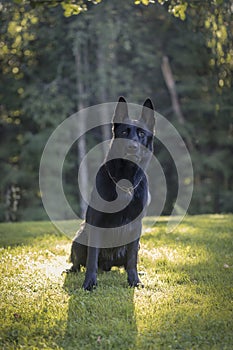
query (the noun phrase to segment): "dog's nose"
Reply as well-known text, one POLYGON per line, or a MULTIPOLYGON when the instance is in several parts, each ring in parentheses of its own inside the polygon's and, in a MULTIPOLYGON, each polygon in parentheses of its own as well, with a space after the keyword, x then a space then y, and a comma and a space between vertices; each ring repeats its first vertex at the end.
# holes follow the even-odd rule
POLYGON ((138 143, 135 141, 131 141, 128 146, 128 150, 131 151, 135 151, 133 152, 137 151, 138 147, 138 143))

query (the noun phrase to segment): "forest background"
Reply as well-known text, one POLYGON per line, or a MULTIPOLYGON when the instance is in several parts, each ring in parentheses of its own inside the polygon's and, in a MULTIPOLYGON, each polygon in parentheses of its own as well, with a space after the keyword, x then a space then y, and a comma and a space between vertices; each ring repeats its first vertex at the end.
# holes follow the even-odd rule
MULTIPOLYGON (((232 90, 233 48, 232 0, 192 1, 131 1, 117 0, 61 2, 49 1, 1 1, 0 52, 1 71, 0 76, 0 154, 1 170, 0 193, 0 221, 42 220, 47 218, 42 204, 38 178, 40 159, 45 145, 51 133, 60 123, 78 110, 96 104, 116 101, 121 94, 130 102, 140 104, 149 96, 154 102, 156 110, 172 122, 182 136, 191 155, 194 171, 194 191, 188 214, 231 212, 233 208, 232 181, 233 119, 232 90)), ((74 145, 70 151, 64 167, 63 178, 66 195, 76 212, 80 212, 82 208, 77 187, 77 172, 80 160, 79 147, 74 145)), ((177 194, 177 176, 175 166, 165 147, 155 140, 155 153, 165 173, 168 192, 163 214, 168 215, 172 210, 177 194)), ((90 149, 104 137, 100 129, 86 136, 86 149, 90 149)))

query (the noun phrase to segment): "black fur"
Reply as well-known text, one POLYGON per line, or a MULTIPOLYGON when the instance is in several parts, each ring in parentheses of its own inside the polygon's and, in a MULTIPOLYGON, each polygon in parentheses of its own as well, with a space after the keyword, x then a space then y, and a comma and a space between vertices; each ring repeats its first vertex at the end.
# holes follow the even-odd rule
POLYGON ((138 120, 129 120, 127 103, 122 96, 118 102, 113 120, 113 137, 110 149, 105 161, 98 173, 96 179, 96 188, 99 195, 106 201, 111 202, 115 200, 121 201, 130 200, 129 204, 122 210, 114 213, 108 213, 104 212, 104 206, 99 205, 98 210, 92 207, 93 203, 98 206, 97 192, 93 191, 86 215, 86 219, 72 244, 71 253, 71 261, 73 265, 70 271, 73 272, 79 271, 81 266, 86 266, 86 271, 85 280, 82 287, 86 290, 92 290, 97 284, 97 269, 99 268, 105 271, 109 271, 112 266, 124 266, 127 272, 129 285, 133 287, 137 286, 141 283, 138 276, 137 269, 137 261, 139 245, 139 240, 141 232, 141 221, 144 215, 148 200, 148 187, 147 178, 144 172, 150 160, 151 152, 145 152, 145 148, 152 152, 155 119, 151 100, 147 99, 143 106, 141 118, 138 120), (111 248, 99 248, 82 244, 78 238, 88 233, 88 224, 95 228, 95 234, 98 235, 101 228, 117 228, 116 231, 119 235, 127 235, 133 238, 128 240, 131 243, 111 248), (123 143, 124 149, 121 150, 125 156, 125 158, 111 159, 111 155, 114 154, 114 141, 120 138, 127 139, 127 144, 123 143), (117 186, 117 184, 122 178, 131 181, 132 187, 117 186))

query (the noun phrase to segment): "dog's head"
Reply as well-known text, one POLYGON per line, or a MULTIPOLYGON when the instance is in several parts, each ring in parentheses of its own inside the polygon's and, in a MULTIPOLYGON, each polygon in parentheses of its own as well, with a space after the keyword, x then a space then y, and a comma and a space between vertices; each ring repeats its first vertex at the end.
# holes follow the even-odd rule
POLYGON ((113 132, 114 140, 121 139, 126 139, 127 142, 122 143, 123 150, 122 151, 125 158, 139 164, 143 163, 145 157, 148 158, 148 152, 145 152, 145 148, 152 152, 153 148, 153 140, 155 124, 154 112, 154 108, 151 100, 147 98, 142 107, 141 117, 137 120, 131 119, 128 114, 128 108, 126 100, 122 97, 120 97, 116 107, 115 112, 113 119, 113 132))

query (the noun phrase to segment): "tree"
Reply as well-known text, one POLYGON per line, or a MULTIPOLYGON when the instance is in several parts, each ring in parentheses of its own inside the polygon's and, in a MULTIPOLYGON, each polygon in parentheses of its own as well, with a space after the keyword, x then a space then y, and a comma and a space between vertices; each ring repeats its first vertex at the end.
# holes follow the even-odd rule
MULTIPOLYGON (((125 95, 129 101, 141 104, 147 94, 153 99, 157 110, 176 125, 186 142, 191 153, 195 172, 195 190, 190 212, 195 213, 230 211, 232 207, 232 156, 232 102, 231 90, 232 68, 232 26, 230 1, 191 2, 166 1, 163 6, 156 3, 145 6, 146 0, 138 5, 128 1, 103 1, 96 6, 90 2, 82 2, 88 9, 77 16, 64 17, 64 10, 61 6, 49 7, 44 3, 33 8, 21 1, 17 3, 2 2, 1 51, 0 124, 0 151, 2 179, 0 185, 1 196, 0 220, 9 220, 42 219, 46 217, 42 207, 38 183, 38 169, 42 150, 50 134, 59 123, 82 107, 116 100, 119 95, 125 95), (161 66, 165 56, 167 57, 173 81, 173 95, 179 108, 175 109, 161 66), (174 17, 169 12, 173 11, 174 17)), ((155 151, 169 180, 168 187, 168 196, 164 212, 166 215, 171 211, 177 192, 175 167, 164 146, 157 141, 155 145, 155 151)), ((80 209, 74 176, 77 175, 77 145, 70 151, 64 166, 64 184, 67 198, 78 213, 80 209)), ((100 141, 109 137, 98 129, 86 134, 86 146, 87 150, 100 141)))

